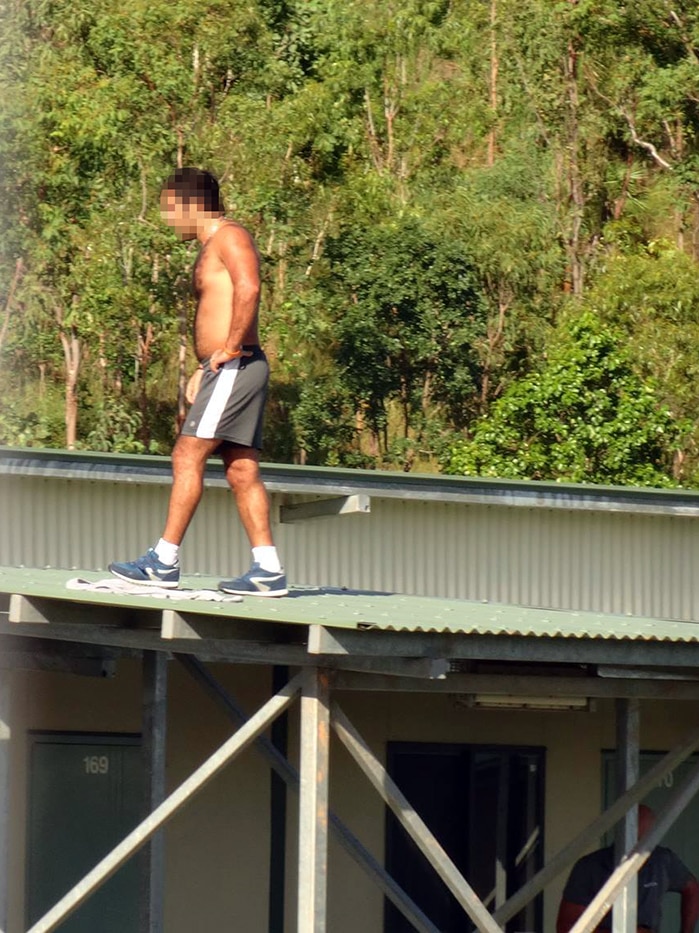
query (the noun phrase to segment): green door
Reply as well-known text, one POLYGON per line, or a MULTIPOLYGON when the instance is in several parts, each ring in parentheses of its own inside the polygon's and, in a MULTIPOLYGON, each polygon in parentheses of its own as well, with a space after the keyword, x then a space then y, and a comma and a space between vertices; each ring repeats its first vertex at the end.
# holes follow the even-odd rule
MULTIPOLYGON (((28 815, 27 886, 27 918, 30 926, 40 918, 139 823, 142 807, 142 767, 139 737, 63 734, 32 734, 31 739, 28 815)), ((127 863, 57 928, 62 933, 121 933, 138 928, 140 872, 138 855, 127 863)))
MULTIPOLYGON (((699 876, 699 797, 695 797, 671 828, 660 844, 675 852, 695 876, 699 876)), ((697 758, 693 757, 681 764, 672 772, 644 798, 643 802, 657 812, 677 790, 688 775, 689 771, 696 766, 697 758)), ((675 933, 680 927, 680 895, 669 893, 663 901, 663 915, 660 933, 675 933)), ((607 808, 614 801, 615 773, 614 752, 605 752, 603 760, 604 794, 604 804, 607 808)), ((640 754, 640 774, 644 774, 666 754, 645 752, 640 754)), ((610 844, 613 840, 613 835, 607 840, 610 844)))

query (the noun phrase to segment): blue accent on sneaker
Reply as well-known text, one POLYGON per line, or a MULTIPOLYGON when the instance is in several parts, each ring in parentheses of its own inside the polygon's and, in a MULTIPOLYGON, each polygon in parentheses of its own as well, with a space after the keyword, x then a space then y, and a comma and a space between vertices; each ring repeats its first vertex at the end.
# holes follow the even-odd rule
POLYGON ((179 585, 180 573, 179 560, 173 565, 165 564, 159 560, 154 549, 150 548, 146 554, 131 562, 114 562, 109 564, 108 569, 114 575, 122 579, 144 585, 149 585, 175 589, 179 585))
POLYGON ((256 561, 247 573, 240 577, 229 581, 221 581, 218 588, 225 593, 246 596, 273 597, 280 597, 288 594, 286 576, 283 570, 276 572, 271 572, 263 569, 256 561))

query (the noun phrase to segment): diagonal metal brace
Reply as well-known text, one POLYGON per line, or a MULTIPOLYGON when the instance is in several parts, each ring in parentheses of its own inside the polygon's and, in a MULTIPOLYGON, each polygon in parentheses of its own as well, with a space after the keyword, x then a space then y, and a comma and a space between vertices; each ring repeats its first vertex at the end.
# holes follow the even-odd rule
MULTIPOLYGON (((330 829, 344 849, 368 875, 381 891, 413 926, 420 933, 441 933, 438 929, 386 871, 379 861, 363 845, 334 812, 330 810, 328 819, 330 829)), ((248 721, 246 713, 233 697, 219 684, 204 664, 189 655, 176 654, 175 658, 215 702, 224 709, 231 720, 237 723, 248 721)), ((292 791, 299 792, 300 780, 299 773, 264 734, 255 739, 254 746, 267 760, 272 768, 292 791)))
POLYGON ((631 850, 590 903, 571 929, 571 933, 591 933, 598 925, 630 879, 636 875, 651 855, 653 849, 660 841, 699 791, 699 764, 697 764, 678 790, 658 813, 655 824, 631 850))
POLYGON ((52 908, 29 929, 28 933, 49 933, 54 930, 98 888, 110 877, 230 761, 254 741, 259 734, 294 701, 302 686, 302 675, 299 674, 258 710, 256 714, 222 745, 119 844, 106 856, 52 908))
POLYGON ((497 923, 426 825, 415 811, 377 758, 334 700, 331 704, 331 724, 340 739, 374 787, 442 880, 474 923, 479 933, 504 933, 497 923))

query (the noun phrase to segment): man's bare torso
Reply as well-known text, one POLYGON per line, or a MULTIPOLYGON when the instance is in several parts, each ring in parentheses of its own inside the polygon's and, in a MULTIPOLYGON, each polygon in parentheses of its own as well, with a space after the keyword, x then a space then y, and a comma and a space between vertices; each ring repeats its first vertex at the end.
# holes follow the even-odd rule
MULTIPOLYGON (((225 237, 229 228, 235 227, 238 233, 244 229, 231 221, 227 221, 202 247, 193 268, 193 288, 197 303, 194 327, 195 352, 199 360, 208 358, 217 350, 224 346, 231 330, 234 305, 234 285, 229 270, 224 263, 219 250, 220 238, 225 237)), ((255 318, 243 336, 242 343, 246 345, 259 345, 257 314, 255 318)))

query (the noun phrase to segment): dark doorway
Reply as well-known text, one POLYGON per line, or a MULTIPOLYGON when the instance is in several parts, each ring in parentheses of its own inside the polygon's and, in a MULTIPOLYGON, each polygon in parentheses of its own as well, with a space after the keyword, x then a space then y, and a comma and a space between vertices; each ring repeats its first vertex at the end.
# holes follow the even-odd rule
MULTIPOLYGON (((491 912, 534 875, 543 864, 544 748, 420 743, 389 743, 387 751, 389 773, 491 912)), ((387 870, 443 933, 469 933, 474 925, 391 813, 387 812, 386 841, 387 870)), ((542 929, 542 899, 540 895, 507 924, 507 933, 535 933, 542 929)), ((385 933, 412 933, 412 927, 387 900, 385 911, 385 933)))
MULTIPOLYGON (((138 824, 142 814, 142 760, 139 736, 90 735, 69 733, 31 734, 29 781, 27 876, 27 922, 30 927, 41 917, 138 824)), ((128 862, 58 927, 60 933, 116 933, 138 929, 140 867, 136 856, 128 862)))

